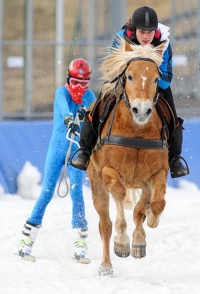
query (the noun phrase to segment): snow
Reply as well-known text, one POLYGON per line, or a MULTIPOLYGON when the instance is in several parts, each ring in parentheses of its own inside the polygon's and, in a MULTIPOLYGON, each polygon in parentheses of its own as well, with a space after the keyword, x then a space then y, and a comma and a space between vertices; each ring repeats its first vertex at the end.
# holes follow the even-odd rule
MULTIPOLYGON (((135 259, 131 256, 123 259, 116 256, 113 251, 113 235, 111 242, 111 260, 113 264, 114 277, 99 277, 98 272, 101 263, 102 245, 98 229, 98 217, 92 202, 90 188, 84 185, 84 192, 87 218, 89 222, 89 238, 88 243, 89 247, 87 256, 91 258, 91 263, 87 265, 79 264, 72 259, 74 234, 71 225, 71 197, 59 198, 56 192, 48 207, 32 253, 37 259, 36 263, 22 261, 20 257, 14 254, 18 251, 18 245, 23 224, 31 211, 39 192, 38 183, 39 178, 36 171, 28 164, 23 172, 23 177, 20 177, 19 190, 22 195, 12 195, 6 194, 0 188, 0 221, 1 225, 0 234, 0 294, 28 294, 55 293, 64 294, 69 293, 84 294, 93 293, 98 294, 102 293, 109 294, 126 294, 130 293, 139 294, 179 294, 200 293, 200 224, 199 218, 200 210, 200 191, 196 185, 183 178, 177 189, 167 187, 166 199, 167 203, 158 227, 154 229, 148 228, 145 222, 145 228, 147 236, 147 256, 142 259, 135 259), (23 189, 27 190, 26 170, 29 181, 31 172, 33 171, 33 184, 26 197, 23 189)), ((126 215, 129 236, 131 237, 134 226, 132 219, 132 211, 127 210, 126 215)), ((110 210, 113 224, 115 220, 115 206, 112 198, 110 210)), ((62 191, 66 190, 65 182, 61 186, 62 191)))

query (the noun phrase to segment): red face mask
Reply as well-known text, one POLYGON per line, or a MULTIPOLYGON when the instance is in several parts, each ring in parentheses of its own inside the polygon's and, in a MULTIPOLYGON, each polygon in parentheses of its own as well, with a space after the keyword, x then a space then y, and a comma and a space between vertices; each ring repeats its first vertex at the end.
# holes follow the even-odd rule
POLYGON ((86 89, 88 89, 89 82, 87 79, 86 81, 80 80, 74 78, 70 78, 69 82, 70 83, 65 85, 69 92, 73 100, 76 104, 82 104, 82 97, 84 94, 86 89))

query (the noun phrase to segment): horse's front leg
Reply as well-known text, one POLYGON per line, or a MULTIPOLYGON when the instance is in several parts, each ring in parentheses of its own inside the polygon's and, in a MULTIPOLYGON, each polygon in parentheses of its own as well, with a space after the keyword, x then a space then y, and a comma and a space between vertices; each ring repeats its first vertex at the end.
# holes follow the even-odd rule
POLYGON ((111 276, 113 275, 112 264, 110 258, 110 240, 112 233, 112 223, 110 219, 109 212, 109 195, 106 190, 105 187, 102 182, 95 170, 96 169, 93 169, 91 165, 90 165, 88 170, 89 174, 92 193, 93 203, 96 210, 99 216, 99 230, 102 241, 103 249, 103 253, 101 266, 99 269, 99 275, 106 276, 111 276))
POLYGON ((104 182, 107 189, 112 195, 116 204, 117 212, 115 227, 116 234, 114 238, 114 251, 117 256, 122 257, 126 257, 130 255, 130 240, 127 234, 127 224, 125 219, 124 210, 124 201, 126 194, 126 190, 119 179, 117 172, 111 168, 107 167, 104 167, 102 172, 103 178, 102 176, 103 182, 104 182))
POLYGON ((152 192, 153 190, 152 196, 150 202, 147 203, 145 213, 147 217, 147 223, 149 227, 153 228, 157 227, 159 223, 160 217, 164 209, 166 202, 164 198, 165 197, 166 189, 166 181, 167 183, 166 175, 164 171, 161 171, 158 175, 154 176, 152 184, 152 192))

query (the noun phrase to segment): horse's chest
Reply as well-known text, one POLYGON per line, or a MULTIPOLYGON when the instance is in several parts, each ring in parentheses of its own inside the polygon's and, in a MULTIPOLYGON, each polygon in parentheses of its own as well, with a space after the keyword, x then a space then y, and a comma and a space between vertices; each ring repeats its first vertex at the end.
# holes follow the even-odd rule
POLYGON ((167 168, 168 160, 168 151, 164 150, 153 150, 129 148, 122 148, 121 152, 119 152, 108 154, 109 165, 116 169, 120 175, 122 177, 126 179, 130 179, 130 181, 139 181, 136 179, 140 179, 149 178, 153 174, 164 168, 167 168))

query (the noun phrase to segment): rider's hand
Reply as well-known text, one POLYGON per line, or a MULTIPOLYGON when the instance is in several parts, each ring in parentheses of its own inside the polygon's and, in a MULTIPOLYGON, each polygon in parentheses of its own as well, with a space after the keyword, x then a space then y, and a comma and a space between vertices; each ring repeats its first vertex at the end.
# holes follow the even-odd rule
POLYGON ((74 133, 72 134, 80 133, 80 128, 78 123, 73 120, 72 119, 70 116, 68 116, 64 118, 64 123, 66 126, 68 131, 69 129, 70 131, 70 132, 74 133))
POLYGON ((85 117, 86 110, 85 107, 81 106, 78 110, 77 113, 80 121, 84 121, 83 120, 85 117))

